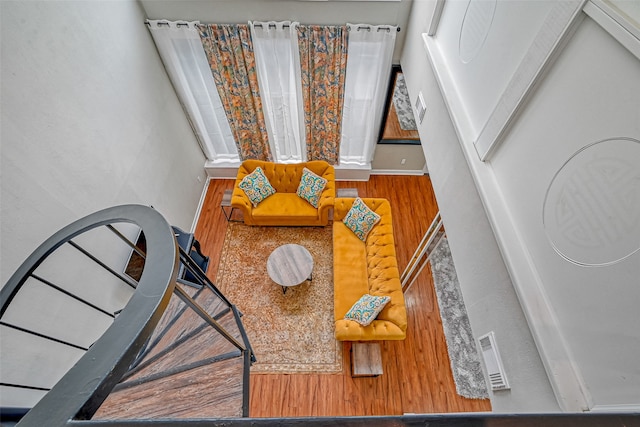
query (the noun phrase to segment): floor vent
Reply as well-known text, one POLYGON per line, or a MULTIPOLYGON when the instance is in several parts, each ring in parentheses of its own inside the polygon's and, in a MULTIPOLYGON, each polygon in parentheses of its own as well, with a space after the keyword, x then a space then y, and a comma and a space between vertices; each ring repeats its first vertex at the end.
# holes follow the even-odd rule
POLYGON ((478 339, 480 344, 485 364, 489 378, 491 389, 495 391, 510 389, 505 373, 504 367, 502 363, 496 342, 494 332, 492 331, 478 339))

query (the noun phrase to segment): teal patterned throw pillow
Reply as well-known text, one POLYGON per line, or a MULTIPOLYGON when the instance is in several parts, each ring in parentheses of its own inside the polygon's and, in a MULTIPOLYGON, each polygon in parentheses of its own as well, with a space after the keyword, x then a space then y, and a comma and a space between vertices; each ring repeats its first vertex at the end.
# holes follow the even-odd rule
POLYGON ((355 321, 364 326, 369 325, 377 316, 391 299, 389 296, 374 296, 367 294, 365 294, 355 303, 345 315, 345 319, 351 320, 355 321))
POLYGON ((327 183, 327 180, 317 175, 308 169, 303 167, 303 173, 297 191, 297 195, 310 203, 314 208, 318 208, 319 200, 322 193, 327 183))
POLYGON ((344 224, 356 234, 363 242, 366 241, 367 235, 380 219, 380 216, 371 210, 360 198, 356 198, 351 208, 343 219, 344 224))
POLYGON ((245 176, 240 183, 239 186, 245 193, 250 200, 254 207, 257 207, 260 202, 276 192, 269 182, 263 171, 259 166, 253 172, 245 176))

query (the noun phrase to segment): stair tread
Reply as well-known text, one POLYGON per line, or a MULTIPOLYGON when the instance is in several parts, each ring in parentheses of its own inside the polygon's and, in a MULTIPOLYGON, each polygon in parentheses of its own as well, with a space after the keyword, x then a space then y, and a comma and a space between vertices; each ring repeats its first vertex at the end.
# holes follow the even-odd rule
MULTIPOLYGON (((155 329, 149 342, 151 346, 146 351, 145 359, 149 358, 171 346, 178 340, 192 333, 206 322, 201 318, 192 310, 188 308, 182 312, 185 305, 175 294, 172 298, 173 306, 171 311, 167 310, 160 323, 155 329), (179 318, 175 319, 178 314, 179 318)), ((225 308, 223 302, 208 289, 205 289, 198 294, 195 300, 198 303, 211 315, 215 315, 225 308)))
POLYGON ((173 418, 211 418, 242 417, 243 391, 243 357, 218 362, 172 376, 111 393, 95 414, 93 419, 142 419, 166 417, 173 418))
MULTIPOLYGON (((140 380, 155 374, 172 369, 182 367, 228 353, 239 350, 215 330, 207 324, 203 329, 183 343, 174 348, 169 348, 167 352, 157 359, 153 360, 149 365, 144 367, 125 381, 140 380)), ((231 332, 232 327, 235 327, 235 319, 230 311, 220 320, 220 324, 227 330, 231 332)), ((157 353, 146 356, 140 363, 143 364, 157 353)))
MULTIPOLYGON (((130 375, 124 378, 104 402, 94 418, 119 419, 168 417, 176 418, 187 417, 241 417, 243 408, 244 359, 238 349, 174 294, 163 316, 152 334, 145 352, 130 375)), ((228 333, 240 343, 244 343, 233 312, 209 287, 199 290, 178 284, 228 333)))

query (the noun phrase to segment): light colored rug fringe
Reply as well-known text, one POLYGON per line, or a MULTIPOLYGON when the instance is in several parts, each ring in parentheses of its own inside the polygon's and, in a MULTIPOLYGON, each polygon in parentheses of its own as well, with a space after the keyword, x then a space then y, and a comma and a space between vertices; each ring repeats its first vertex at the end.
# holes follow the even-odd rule
POLYGON ((332 232, 330 227, 250 227, 240 223, 229 223, 219 265, 217 285, 223 293, 243 314, 242 321, 257 359, 251 369, 251 373, 336 373, 342 371, 342 345, 334 338, 332 232), (279 246, 288 243, 295 243, 306 247, 314 258, 313 280, 289 289, 283 294, 282 289, 269 278, 266 269, 267 260, 272 251, 279 246))
POLYGON ((457 392, 461 396, 474 399, 481 399, 488 398, 488 392, 477 349, 464 303, 457 276, 447 239, 443 237, 429 258, 431 263, 433 277, 452 370, 457 392))

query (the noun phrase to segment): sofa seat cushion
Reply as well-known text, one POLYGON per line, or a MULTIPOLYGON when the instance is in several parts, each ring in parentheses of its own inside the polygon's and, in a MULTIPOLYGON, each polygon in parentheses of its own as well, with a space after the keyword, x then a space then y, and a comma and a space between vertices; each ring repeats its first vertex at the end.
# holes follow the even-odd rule
POLYGON ((363 295, 369 292, 367 267, 366 258, 366 246, 343 222, 333 222, 334 274, 334 282, 341 284, 334 287, 334 315, 336 321, 344 319, 345 315, 356 301, 363 295))
POLYGON ((295 193, 277 193, 272 196, 262 201, 258 206, 253 209, 251 213, 253 217, 268 220, 273 219, 294 217, 303 220, 312 220, 318 218, 318 210, 312 206, 306 201, 297 196, 295 193))

